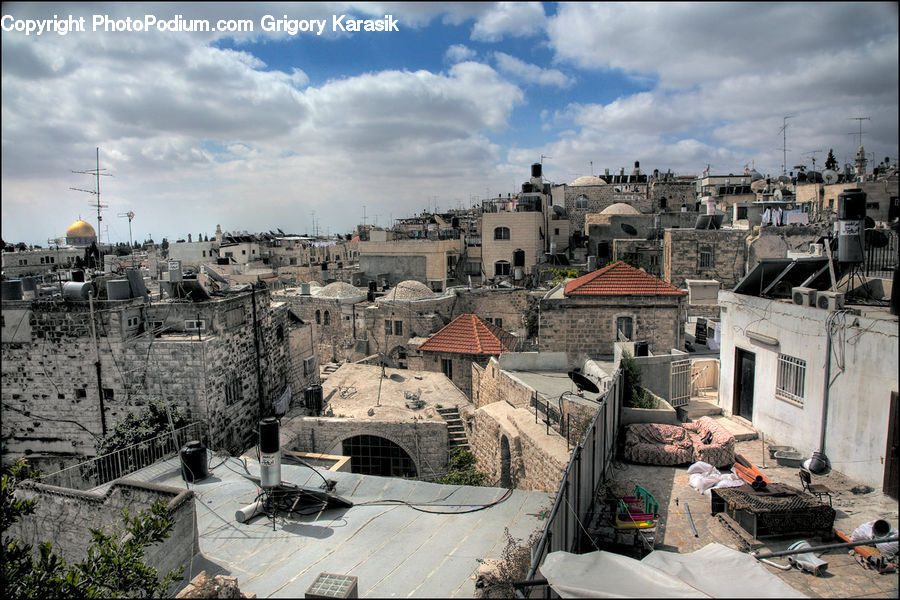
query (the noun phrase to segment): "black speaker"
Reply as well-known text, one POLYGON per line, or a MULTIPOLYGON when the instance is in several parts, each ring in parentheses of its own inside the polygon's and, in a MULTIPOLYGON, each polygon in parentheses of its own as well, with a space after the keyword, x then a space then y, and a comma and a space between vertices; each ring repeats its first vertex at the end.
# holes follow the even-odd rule
POLYGON ((844 190, 838 197, 838 219, 851 221, 860 220, 864 220, 866 215, 866 193, 857 188, 844 190))

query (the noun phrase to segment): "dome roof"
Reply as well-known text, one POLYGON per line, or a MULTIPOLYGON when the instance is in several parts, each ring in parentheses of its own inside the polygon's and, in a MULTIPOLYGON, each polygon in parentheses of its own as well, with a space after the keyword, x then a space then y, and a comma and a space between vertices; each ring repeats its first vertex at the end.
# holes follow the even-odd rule
POLYGON ((66 233, 66 237, 77 238, 96 237, 96 233, 93 227, 88 223, 80 219, 69 226, 66 233))
POLYGON ((602 185, 606 185, 606 181, 599 177, 595 176, 589 176, 587 175, 576 178, 572 183, 571 186, 583 186, 602 185))
POLYGON ((611 215, 615 214, 624 215, 640 214, 639 211, 632 206, 624 203, 614 203, 601 211, 600 214, 607 215, 611 215))
POLYGON ((317 295, 319 297, 344 299, 349 298, 364 297, 367 293, 346 282, 337 281, 324 286, 317 295))
POLYGON ((413 280, 406 280, 399 283, 378 300, 384 301, 401 300, 419 300, 429 298, 434 298, 436 295, 428 286, 421 282, 413 280))

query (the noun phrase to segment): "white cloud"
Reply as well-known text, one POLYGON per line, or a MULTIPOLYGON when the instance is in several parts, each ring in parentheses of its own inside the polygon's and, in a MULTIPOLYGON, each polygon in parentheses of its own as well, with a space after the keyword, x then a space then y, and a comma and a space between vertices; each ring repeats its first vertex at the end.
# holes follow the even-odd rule
POLYGON ((523 37, 536 34, 542 30, 546 21, 546 16, 542 5, 537 2, 499 2, 478 18, 471 33, 471 39, 486 42, 496 42, 502 40, 504 36, 523 37))
POLYGON ((494 52, 494 58, 500 70, 509 73, 526 82, 542 85, 548 85, 565 88, 574 85, 574 79, 555 69, 544 69, 538 66, 521 60, 503 52, 494 52))
POLYGON ((453 44, 446 50, 445 57, 452 63, 461 62, 475 58, 477 53, 472 49, 463 44, 453 44))

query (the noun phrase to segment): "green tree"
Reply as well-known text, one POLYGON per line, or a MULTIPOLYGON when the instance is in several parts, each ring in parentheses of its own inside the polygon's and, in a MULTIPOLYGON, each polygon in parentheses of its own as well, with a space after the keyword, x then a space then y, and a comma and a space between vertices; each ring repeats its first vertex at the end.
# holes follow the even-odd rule
POLYGON ((98 440, 97 449, 98 455, 106 454, 154 438, 171 430, 167 413, 171 414, 172 423, 176 429, 189 425, 189 420, 183 411, 171 403, 167 403, 160 399, 153 399, 138 414, 130 413, 124 419, 117 423, 112 431, 98 440))
POLYGON ((462 448, 454 448, 450 454, 450 467, 447 475, 438 481, 438 483, 450 485, 461 485, 480 486, 484 485, 487 474, 477 471, 475 467, 477 460, 474 454, 469 451, 462 448))
POLYGON ((838 167, 838 164, 833 152, 833 149, 830 149, 827 157, 825 163, 825 168, 832 170, 837 171, 838 167))
POLYGON ((9 598, 155 598, 164 596, 168 587, 181 576, 183 568, 160 577, 158 571, 144 563, 144 553, 146 548, 167 538, 174 525, 166 514, 166 501, 159 500, 150 508, 133 517, 123 509, 124 530, 112 534, 96 529, 91 530, 92 540, 88 550, 87 558, 71 566, 54 553, 49 542, 40 543, 36 557, 30 546, 7 535, 8 528, 22 517, 34 513, 37 501, 16 499, 14 493, 19 481, 38 476, 19 458, 8 472, 2 474, 0 497, 0 524, 4 532, 2 543, 2 596, 9 598))
POLYGON ((641 375, 640 368, 632 355, 628 352, 623 352, 620 363, 623 372, 624 398, 624 403, 626 407, 637 408, 656 408, 656 401, 654 397, 641 387, 641 375))

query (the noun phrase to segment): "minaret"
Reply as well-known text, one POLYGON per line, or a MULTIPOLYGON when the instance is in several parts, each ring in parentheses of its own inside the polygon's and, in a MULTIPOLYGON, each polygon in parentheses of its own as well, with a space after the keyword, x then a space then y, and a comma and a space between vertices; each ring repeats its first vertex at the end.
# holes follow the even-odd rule
POLYGON ((867 162, 865 152, 863 146, 861 145, 858 150, 855 163, 857 180, 861 182, 864 181, 866 172, 867 162))

